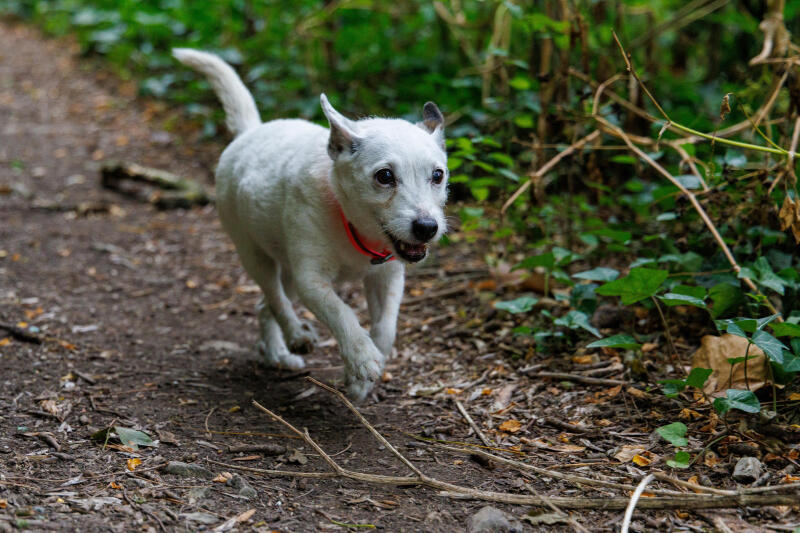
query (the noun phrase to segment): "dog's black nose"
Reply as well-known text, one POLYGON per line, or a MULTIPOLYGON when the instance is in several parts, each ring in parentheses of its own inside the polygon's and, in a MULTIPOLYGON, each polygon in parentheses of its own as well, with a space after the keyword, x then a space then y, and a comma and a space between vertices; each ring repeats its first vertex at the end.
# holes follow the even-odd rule
POLYGON ((422 217, 413 221, 412 226, 412 234, 421 241, 426 242, 430 240, 438 231, 438 224, 432 217, 422 217))

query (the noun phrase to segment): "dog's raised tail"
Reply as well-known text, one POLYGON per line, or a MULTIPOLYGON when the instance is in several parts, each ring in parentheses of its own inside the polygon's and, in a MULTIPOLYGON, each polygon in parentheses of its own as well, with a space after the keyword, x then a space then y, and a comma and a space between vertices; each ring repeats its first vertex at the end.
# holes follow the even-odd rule
POLYGON ((173 56, 183 64, 201 72, 206 76, 223 106, 226 116, 226 125, 234 134, 238 135, 260 124, 261 120, 252 95, 245 86, 240 78, 230 65, 214 54, 186 48, 176 48, 172 50, 173 56))

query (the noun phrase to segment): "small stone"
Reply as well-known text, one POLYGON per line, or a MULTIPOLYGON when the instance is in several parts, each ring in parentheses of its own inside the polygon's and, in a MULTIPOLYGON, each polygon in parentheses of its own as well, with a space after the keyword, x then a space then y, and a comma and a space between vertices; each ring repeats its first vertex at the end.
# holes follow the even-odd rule
POLYGON ((198 502, 208 497, 211 493, 211 487, 196 487, 189 490, 186 495, 190 505, 194 505, 198 502))
POLYGON ((761 462, 756 457, 742 457, 736 464, 734 469, 733 478, 736 482, 747 484, 755 482, 761 476, 763 469, 761 462))
POLYGON ((471 517, 469 531, 471 533, 522 533, 523 529, 522 524, 517 520, 506 513, 492 506, 486 506, 471 517))
POLYGON ((250 499, 255 498, 258 494, 256 490, 251 486, 248 483, 243 477, 235 473, 228 482, 228 485, 238 490, 238 494, 243 497, 250 499))
POLYGON ((166 467, 166 472, 183 477, 192 477, 205 479, 209 480, 215 477, 213 473, 207 469, 199 465, 190 463, 186 463, 175 461, 170 461, 166 467))

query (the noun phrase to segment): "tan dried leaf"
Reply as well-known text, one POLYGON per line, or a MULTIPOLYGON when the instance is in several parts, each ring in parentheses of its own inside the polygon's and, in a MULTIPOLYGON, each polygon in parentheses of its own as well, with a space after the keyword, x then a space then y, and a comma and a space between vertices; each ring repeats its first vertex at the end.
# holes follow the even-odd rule
POLYGON ((758 390, 767 383, 767 360, 762 350, 755 345, 751 345, 748 351, 748 340, 742 337, 730 334, 725 334, 721 336, 713 336, 709 335, 702 338, 701 347, 692 355, 692 368, 702 368, 711 369, 712 373, 707 380, 704 387, 705 393, 710 396, 723 396, 728 388, 739 389, 749 388, 752 392, 758 390), (727 359, 741 358, 748 352, 747 368, 747 385, 745 381, 745 362, 737 363, 731 366, 727 359))
POLYGON ((779 212, 779 218, 781 229, 784 230, 791 229, 791 230, 796 242, 800 243, 800 200, 796 199, 793 200, 787 195, 784 199, 782 206, 779 212))
POLYGON ((619 450, 614 456, 615 459, 623 463, 628 462, 632 460, 634 456, 645 453, 645 447, 640 445, 622 445, 619 450))
POLYGON ((521 422, 511 419, 503 422, 499 427, 500 430, 506 432, 510 433, 514 433, 520 430, 522 426, 521 422))

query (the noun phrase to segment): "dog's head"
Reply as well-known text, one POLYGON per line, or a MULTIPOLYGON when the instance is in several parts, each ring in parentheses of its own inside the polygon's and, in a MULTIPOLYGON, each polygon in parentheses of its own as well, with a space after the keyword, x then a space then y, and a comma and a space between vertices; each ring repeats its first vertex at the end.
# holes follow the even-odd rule
POLYGON ((331 125, 328 152, 333 162, 332 185, 346 215, 360 233, 369 239, 391 243, 397 256, 407 262, 418 262, 426 257, 428 243, 436 241, 447 229, 443 209, 446 200, 448 174, 444 138, 444 119, 438 107, 432 102, 426 103, 423 109, 423 121, 413 124, 401 119, 372 118, 356 121, 350 120, 335 111, 323 93, 320 98, 323 110, 331 125))

